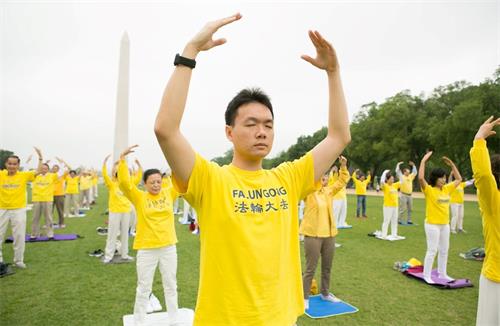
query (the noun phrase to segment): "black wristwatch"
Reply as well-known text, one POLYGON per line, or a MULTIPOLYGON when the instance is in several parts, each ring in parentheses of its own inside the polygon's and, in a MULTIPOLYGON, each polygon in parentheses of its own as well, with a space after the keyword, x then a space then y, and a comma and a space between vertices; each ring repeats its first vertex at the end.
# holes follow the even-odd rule
POLYGON ((195 68, 196 64, 196 62, 195 60, 184 57, 178 54, 176 54, 174 62, 174 66, 181 65, 188 67, 192 69, 195 68))

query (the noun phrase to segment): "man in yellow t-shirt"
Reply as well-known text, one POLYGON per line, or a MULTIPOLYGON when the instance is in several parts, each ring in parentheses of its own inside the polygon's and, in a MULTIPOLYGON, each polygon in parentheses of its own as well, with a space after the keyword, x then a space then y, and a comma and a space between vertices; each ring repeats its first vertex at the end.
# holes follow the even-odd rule
MULTIPOLYGON (((464 189, 474 184, 474 179, 463 182, 461 182, 451 194, 450 197, 450 207, 451 217, 450 228, 450 232, 454 234, 459 233, 467 233, 463 228, 464 210, 464 189)), ((450 183, 453 179, 450 175, 449 181, 450 183)))
POLYGON ((400 185, 399 204, 399 216, 398 220, 399 224, 405 223, 410 225, 413 224, 411 216, 412 210, 412 203, 413 181, 417 174, 417 170, 413 161, 409 161, 409 165, 412 166, 411 174, 409 168, 404 168, 402 173, 400 167, 404 162, 398 162, 395 171, 401 186, 400 185), (407 215, 406 222, 403 221, 403 217, 406 211, 407 215))
POLYGON ((329 88, 329 114, 327 136, 314 148, 299 159, 292 162, 286 162, 271 170, 262 169, 262 161, 272 148, 274 136, 274 118, 272 106, 268 96, 258 89, 243 89, 231 100, 226 111, 226 136, 233 144, 234 154, 232 163, 221 167, 203 158, 195 152, 180 131, 180 124, 187 97, 190 79, 198 53, 224 43, 224 39, 212 39, 213 34, 221 27, 240 19, 240 13, 209 23, 187 44, 181 56, 176 56, 176 67, 165 90, 162 103, 156 120, 155 133, 172 172, 173 184, 197 211, 200 230, 200 278, 194 325, 293 325, 304 310, 304 305, 300 263, 297 210, 299 200, 314 190, 314 185, 331 166, 350 140, 347 110, 343 94, 337 57, 333 48, 318 32, 309 32, 309 36, 317 51, 316 58, 304 55, 303 59, 326 72, 329 88))
POLYGON ((32 223, 32 228, 30 236, 31 240, 38 238, 40 235, 40 218, 44 215, 47 235, 49 239, 53 239, 54 235, 52 217, 52 207, 54 192, 54 184, 56 183, 58 176, 54 173, 49 173, 49 167, 47 163, 42 163, 41 173, 37 175, 32 183, 33 218, 32 223))
POLYGON ((352 174, 352 178, 355 188, 355 193, 357 197, 356 217, 359 218, 362 216, 363 218, 367 218, 366 211, 366 195, 367 187, 371 180, 371 174, 369 170, 366 178, 364 174, 360 173, 358 178, 359 169, 356 169, 352 174))
POLYGON ((381 185, 381 189, 384 193, 383 212, 383 216, 382 231, 381 238, 385 240, 401 240, 405 237, 398 236, 397 232, 398 228, 398 191, 400 188, 400 182, 394 182, 394 177, 389 170, 385 170, 382 175, 380 179, 381 185), (388 236, 388 230, 389 224, 391 227, 391 234, 392 235, 388 236))
POLYGON ((8 156, 5 163, 5 170, 0 170, 0 262, 3 262, 2 246, 4 242, 9 222, 11 222, 13 238, 14 262, 15 266, 22 268, 26 268, 24 261, 25 242, 26 232, 26 203, 27 199, 26 188, 27 183, 34 180, 36 174, 41 171, 42 159, 41 151, 37 148, 35 148, 39 158, 39 163, 37 171, 29 171, 23 172, 19 171, 20 163, 20 158, 14 155, 8 156))
MULTIPOLYGON (((57 210, 58 216, 58 228, 65 228, 64 219, 64 204, 65 192, 64 194, 65 179, 68 173, 68 170, 61 174, 60 166, 56 164, 52 167, 51 172, 57 175, 57 179, 54 184, 53 201, 53 206, 54 210, 57 210)), ((61 164, 65 164, 64 161, 58 159, 61 164)), ((51 213, 54 215, 54 212, 51 213)))
POLYGON ((83 171, 79 181, 80 183, 80 192, 79 205, 82 209, 87 210, 91 209, 90 208, 91 198, 92 178, 93 179, 91 174, 90 171, 83 171))
POLYGON ((500 325, 500 316, 499 312, 500 302, 500 157, 499 153, 494 154, 490 159, 486 142, 486 138, 496 134, 492 129, 496 126, 500 126, 500 118, 493 120, 493 115, 481 125, 475 136, 473 146, 470 151, 470 155, 473 175, 478 192, 479 205, 482 217, 485 255, 480 278, 479 292, 476 325, 500 325))

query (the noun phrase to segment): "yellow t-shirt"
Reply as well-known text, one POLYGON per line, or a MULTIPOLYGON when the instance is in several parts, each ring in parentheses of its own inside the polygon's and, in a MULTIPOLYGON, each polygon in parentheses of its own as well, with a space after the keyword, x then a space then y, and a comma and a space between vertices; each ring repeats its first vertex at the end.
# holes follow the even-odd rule
POLYGON ((57 174, 53 173, 47 173, 44 175, 40 174, 36 176, 32 184, 32 202, 52 202, 54 194, 54 185, 58 178, 57 174))
POLYGON ((384 199, 383 206, 390 207, 398 207, 398 189, 400 189, 400 182, 396 182, 391 185, 385 183, 382 185, 382 189, 384 194, 384 199))
POLYGON ((500 191, 492 173, 489 155, 485 139, 481 140, 475 140, 472 148, 470 154, 475 185, 478 190, 478 195, 479 205, 482 217, 485 254, 485 260, 483 261, 482 274, 488 279, 494 282, 500 283, 500 191))
POLYGON ((17 209, 26 207, 26 187, 27 183, 34 180, 36 172, 34 171, 17 172, 14 176, 9 176, 7 170, 0 170, 0 209, 17 209))
POLYGON ((433 187, 428 184, 426 186, 423 190, 425 196, 426 208, 426 218, 425 222, 429 224, 449 224, 449 215, 450 193, 455 190, 455 186, 453 182, 443 186, 441 190, 437 187, 433 187))
POLYGON ((352 176, 355 187, 355 194, 358 195, 366 195, 367 186, 371 180, 371 175, 369 174, 364 181, 359 180, 357 177, 355 172, 353 172, 352 176))
POLYGON ((93 186, 97 186, 98 184, 98 177, 95 173, 92 177, 92 184, 93 186))
POLYGON ((108 188, 108 208, 109 212, 114 213, 127 213, 131 211, 131 205, 130 201, 126 198, 121 190, 120 191, 118 180, 113 180, 108 176, 107 172, 107 168, 104 164, 102 168, 102 173, 106 187, 108 188))
POLYGON ((65 192, 64 189, 65 183, 65 179, 67 175, 67 173, 66 173, 61 176, 58 176, 55 181, 54 184, 54 189, 53 196, 64 196, 65 192))
POLYGON ((80 179, 80 189, 81 191, 90 189, 92 186, 92 176, 81 176, 80 179))
POLYGON ((174 223, 173 202, 178 193, 172 188, 162 190, 157 196, 138 189, 136 185, 132 183, 127 164, 124 160, 120 160, 118 171, 119 186, 123 193, 132 203, 135 207, 137 216, 136 234, 133 246, 134 250, 158 248, 176 244, 177 240, 174 223))
POLYGON ((78 176, 72 177, 69 175, 65 178, 66 186, 66 194, 79 194, 79 183, 80 177, 78 176))
MULTIPOLYGON (((298 201, 314 190, 314 170, 312 153, 308 153, 298 160, 284 163, 273 169, 253 171, 242 170, 232 165, 220 166, 213 162, 209 162, 197 154, 184 198, 197 210, 200 229, 200 278, 194 325, 292 325, 304 311, 300 255, 298 236, 298 201)), ((179 190, 174 173, 172 179, 174 186, 179 190)))
POLYGON ((338 233, 332 208, 332 198, 340 191, 344 189, 350 177, 347 168, 341 168, 339 175, 337 175, 336 180, 333 184, 323 187, 306 197, 305 204, 304 217, 300 225, 299 233, 307 236, 316 237, 335 237, 338 233))
POLYGON ((401 192, 405 194, 412 194, 413 188, 413 181, 415 177, 415 174, 412 173, 407 176, 406 176, 403 174, 402 173, 399 181, 401 185, 400 188, 401 192))
POLYGON ((450 203, 459 204, 463 204, 464 202, 464 194, 465 182, 461 182, 458 187, 456 187, 455 191, 452 192, 450 198, 450 203))

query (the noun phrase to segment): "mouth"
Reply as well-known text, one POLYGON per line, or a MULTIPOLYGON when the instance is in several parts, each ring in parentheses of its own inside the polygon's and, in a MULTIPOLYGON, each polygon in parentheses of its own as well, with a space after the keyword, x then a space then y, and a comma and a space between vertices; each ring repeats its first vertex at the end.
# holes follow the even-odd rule
POLYGON ((263 148, 267 148, 268 146, 267 144, 261 143, 257 143, 259 144, 255 144, 254 147, 263 148))

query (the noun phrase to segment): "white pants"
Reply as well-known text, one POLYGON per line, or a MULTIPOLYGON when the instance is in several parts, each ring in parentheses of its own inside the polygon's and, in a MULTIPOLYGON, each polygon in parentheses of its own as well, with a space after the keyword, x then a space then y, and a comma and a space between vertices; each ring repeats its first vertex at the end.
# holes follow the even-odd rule
POLYGON ((450 205, 452 218, 451 219, 451 230, 452 232, 456 232, 458 226, 458 230, 463 230, 464 207, 464 206, 465 205, 461 204, 451 203, 450 205))
POLYGON ((152 288, 152 285, 157 265, 159 265, 165 297, 165 301, 170 322, 175 321, 178 311, 177 288, 176 282, 177 258, 176 245, 152 249, 142 249, 138 250, 136 260, 138 282, 137 283, 136 296, 134 310, 134 320, 136 325, 143 325, 145 321, 145 317, 147 312, 147 305, 152 288))
POLYGON ((25 245, 26 227, 26 208, 21 208, 19 209, 0 209, 0 262, 3 262, 2 246, 5 240, 5 236, 6 234, 9 220, 11 224, 13 237, 14 263, 23 262, 24 258, 25 245))
POLYGON ((488 279, 481 274, 480 278, 479 293, 476 324, 478 326, 496 326, 500 325, 500 283, 494 282, 488 279))
POLYGON ((391 226, 391 234, 393 237, 397 236, 398 220, 398 208, 397 206, 393 207, 383 206, 383 216, 382 233, 382 237, 387 237, 388 229, 390 223, 391 226))
POLYGON ((188 222, 188 216, 189 212, 191 212, 191 216, 195 221, 197 220, 197 216, 196 212, 189 204, 186 200, 184 200, 183 213, 182 224, 187 224, 188 222))
POLYGON ((130 233, 134 233, 136 232, 137 216, 135 208, 132 204, 131 207, 130 218, 129 223, 130 233))
POLYGON ((449 224, 431 224, 425 223, 425 231, 427 243, 427 250, 424 262, 424 277, 429 278, 431 277, 432 266, 436 255, 438 252, 438 273, 443 276, 447 276, 447 261, 449 245, 450 229, 449 224))
POLYGON ((109 216, 108 229, 105 252, 105 259, 110 261, 113 257, 115 252, 117 241, 118 232, 120 234, 121 250, 121 255, 124 259, 128 256, 128 235, 130 216, 130 212, 124 213, 115 213, 109 212, 109 216))
POLYGON ((347 199, 335 199, 332 201, 334 218, 336 219, 336 225, 342 227, 342 226, 346 226, 347 204, 347 199))

